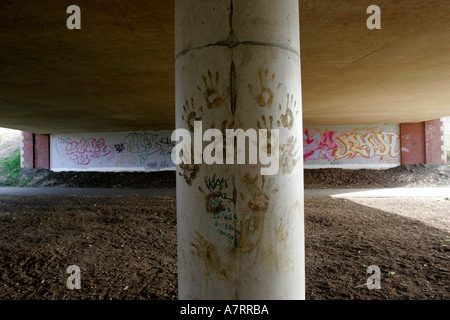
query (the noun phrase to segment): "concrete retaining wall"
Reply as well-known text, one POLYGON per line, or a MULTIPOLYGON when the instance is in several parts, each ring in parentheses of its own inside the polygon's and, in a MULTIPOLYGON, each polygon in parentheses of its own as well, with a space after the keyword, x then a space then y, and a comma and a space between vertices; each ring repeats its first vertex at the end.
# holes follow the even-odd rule
MULTIPOLYGON (((175 170, 175 166, 171 159, 171 151, 174 145, 170 138, 172 133, 171 129, 163 131, 76 134, 53 134, 50 138, 50 165, 52 170, 57 171, 152 171, 175 170)), ((313 127, 305 127, 303 136, 305 169, 319 168, 336 168, 359 169, 363 168, 376 169, 383 169, 401 165, 400 128, 398 124, 343 126, 313 127)))
POLYGON ((303 137, 304 159, 305 169, 324 168, 329 168, 364 169, 362 168, 375 169, 381 169, 395 167, 401 165, 400 125, 396 124, 373 124, 375 125, 343 126, 311 127, 305 127, 303 137))
POLYGON ((175 166, 171 159, 171 151, 174 145, 170 139, 172 132, 170 129, 164 131, 105 133, 61 134, 53 134, 50 138, 50 166, 53 171, 156 171, 175 170, 175 166))

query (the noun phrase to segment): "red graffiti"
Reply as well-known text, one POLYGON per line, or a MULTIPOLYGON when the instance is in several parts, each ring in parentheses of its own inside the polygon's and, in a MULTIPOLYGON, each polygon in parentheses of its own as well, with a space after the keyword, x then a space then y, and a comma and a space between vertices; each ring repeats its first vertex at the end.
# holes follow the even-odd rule
POLYGON ((81 165, 88 165, 92 159, 98 159, 105 156, 109 155, 111 152, 106 145, 103 138, 98 139, 90 138, 88 140, 82 139, 78 142, 74 141, 68 144, 65 149, 70 160, 76 164, 81 165))
POLYGON ((326 131, 324 132, 316 131, 311 138, 308 128, 306 128, 303 137, 303 141, 304 161, 309 160, 316 160, 320 159, 327 160, 333 160, 335 155, 336 150, 339 146, 334 140, 334 135, 337 131, 326 131))

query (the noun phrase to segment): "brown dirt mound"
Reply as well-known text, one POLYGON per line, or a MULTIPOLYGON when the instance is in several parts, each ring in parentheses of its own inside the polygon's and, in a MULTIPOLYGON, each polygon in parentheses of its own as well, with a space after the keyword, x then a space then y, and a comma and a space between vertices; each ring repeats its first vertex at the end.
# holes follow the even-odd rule
POLYGON ((85 188, 135 188, 139 189, 166 188, 176 188, 176 174, 174 171, 152 172, 121 172, 117 173, 113 172, 55 172, 44 169, 21 169, 22 177, 22 181, 28 181, 24 186, 34 187, 41 186, 59 186, 85 188))
POLYGON ((404 187, 437 187, 450 186, 450 165, 427 165, 420 164, 409 166, 401 166, 386 170, 355 170, 333 169, 305 170, 304 177, 305 188, 312 189, 352 188, 381 188, 404 187))
MULTIPOLYGON (((402 166, 386 170, 359 170, 327 169, 305 170, 304 175, 305 188, 311 189, 340 188, 371 188, 394 187, 429 187, 450 186, 450 165, 420 165, 402 166)), ((176 173, 172 171, 162 172, 129 172, 113 173, 91 172, 54 172, 42 169, 22 169, 23 181, 28 181, 25 186, 56 186, 79 187, 120 188, 175 188, 176 173)))

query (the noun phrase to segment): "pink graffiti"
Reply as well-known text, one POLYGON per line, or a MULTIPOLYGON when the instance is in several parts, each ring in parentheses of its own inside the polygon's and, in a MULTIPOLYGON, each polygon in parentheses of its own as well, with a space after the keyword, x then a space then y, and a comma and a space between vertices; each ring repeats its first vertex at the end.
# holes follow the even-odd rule
POLYGON ((68 156, 70 160, 76 164, 81 165, 88 165, 92 159, 98 159, 105 156, 109 155, 111 152, 106 145, 103 138, 98 139, 90 138, 86 140, 82 139, 78 142, 74 141, 68 144, 65 149, 68 156))
POLYGON ((308 128, 306 128, 303 137, 303 141, 304 161, 309 160, 316 160, 320 159, 327 160, 334 160, 336 150, 339 146, 334 140, 334 135, 337 131, 326 131, 324 132, 316 131, 311 138, 308 128))

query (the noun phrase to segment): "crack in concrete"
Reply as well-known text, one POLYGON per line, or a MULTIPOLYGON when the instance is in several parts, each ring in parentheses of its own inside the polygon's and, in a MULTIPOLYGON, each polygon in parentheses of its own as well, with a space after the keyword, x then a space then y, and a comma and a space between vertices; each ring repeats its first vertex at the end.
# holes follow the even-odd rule
POLYGON ((234 118, 236 110, 237 104, 236 82, 236 77, 235 64, 233 60, 232 59, 230 70, 230 86, 231 106, 231 110, 233 117, 234 118))
POLYGON ((241 45, 255 46, 259 46, 270 47, 280 49, 291 53, 300 58, 300 53, 296 50, 292 48, 285 46, 280 45, 267 42, 247 40, 248 41, 239 41, 234 33, 226 39, 213 44, 209 44, 199 47, 189 49, 185 49, 179 52, 176 56, 175 60, 176 60, 185 55, 193 51, 196 51, 211 47, 223 46, 228 48, 233 49, 241 45))
POLYGON ((220 46, 229 47, 227 48, 233 49, 241 45, 271 47, 276 48, 290 52, 300 58, 300 52, 290 47, 272 43, 268 42, 247 40, 245 41, 240 41, 237 36, 234 30, 233 24, 234 8, 233 4, 233 0, 230 1, 229 25, 230 31, 227 38, 223 40, 219 41, 215 43, 209 44, 199 47, 188 49, 183 50, 177 54, 175 60, 187 54, 192 51, 200 50, 206 48, 220 46))

